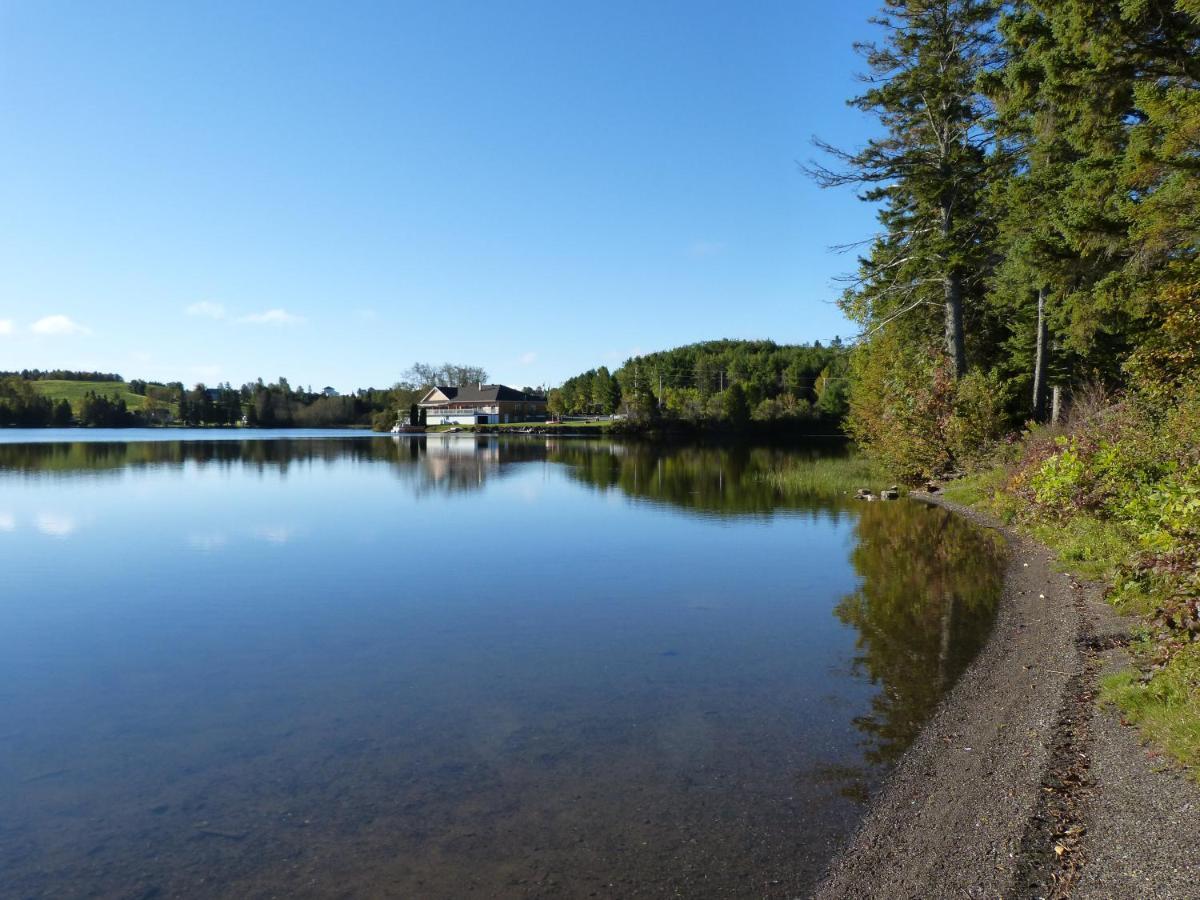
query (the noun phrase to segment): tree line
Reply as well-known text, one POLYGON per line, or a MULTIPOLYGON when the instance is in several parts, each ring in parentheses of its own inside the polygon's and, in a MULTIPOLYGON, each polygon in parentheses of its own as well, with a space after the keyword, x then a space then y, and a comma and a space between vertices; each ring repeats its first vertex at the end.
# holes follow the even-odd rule
POLYGON ((211 387, 199 382, 189 389, 181 382, 158 382, 135 379, 126 382, 119 374, 34 369, 0 375, 0 426, 39 427, 126 427, 176 424, 192 426, 304 427, 371 427, 386 431, 435 384, 457 386, 487 381, 486 369, 473 365, 415 363, 390 389, 364 388, 343 396, 325 388, 315 392, 312 387, 292 386, 284 376, 268 384, 262 379, 236 387, 227 382, 211 387), (44 380, 74 381, 97 384, 73 404, 67 399, 46 397, 33 388, 32 382, 44 380), (105 388, 111 384, 143 399, 137 405, 105 388))
POLYGON ((72 423, 73 414, 69 403, 64 400, 57 403, 39 394, 22 377, 0 377, 0 426, 35 427, 45 427, 52 426, 63 427, 72 423))
POLYGON ((631 358, 613 373, 605 365, 570 378, 549 392, 548 407, 552 415, 577 415, 622 413, 635 418, 698 425, 741 426, 751 422, 764 423, 813 419, 839 420, 846 409, 846 350, 837 338, 826 347, 819 342, 809 345, 780 345, 771 341, 723 340, 703 342, 631 358))
POLYGON ((88 371, 56 369, 52 370, 26 369, 18 371, 0 371, 0 378, 16 377, 27 381, 44 380, 55 380, 101 382, 119 382, 124 381, 119 374, 88 371))
POLYGON ((847 280, 840 307, 863 329, 850 359, 848 427, 858 440, 909 472, 959 461, 1022 421, 1054 419, 1084 385, 1137 393, 1165 404, 1193 376, 1200 357, 1200 165, 1200 5, 1193 0, 887 0, 873 22, 878 39, 862 44, 868 89, 848 102, 877 119, 879 134, 862 148, 846 149, 816 141, 826 156, 806 169, 824 187, 851 185, 878 208, 879 231, 860 244, 857 269, 847 280))

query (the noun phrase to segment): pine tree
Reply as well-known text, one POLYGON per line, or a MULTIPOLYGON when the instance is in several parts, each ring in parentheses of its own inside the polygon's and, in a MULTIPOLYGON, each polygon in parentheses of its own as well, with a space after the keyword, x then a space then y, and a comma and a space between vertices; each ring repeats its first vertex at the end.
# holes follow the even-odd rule
POLYGON ((988 0, 886 0, 882 14, 871 21, 886 32, 884 42, 859 45, 869 67, 869 89, 850 104, 877 116, 886 133, 854 153, 817 141, 817 145, 838 160, 839 169, 815 164, 807 169, 822 186, 863 185, 862 199, 880 204, 881 233, 874 240, 842 302, 843 310, 869 333, 892 323, 902 323, 922 345, 940 328, 945 352, 957 378, 966 372, 969 348, 968 322, 978 317, 984 277, 990 264, 990 222, 978 213, 990 172, 988 120, 991 106, 976 88, 977 79, 1000 62, 993 26, 998 5, 988 0))
POLYGON ((1118 384, 1121 361, 1153 331, 1155 268, 1176 264, 1190 243, 1177 229, 1197 207, 1183 186, 1194 177, 1195 139, 1184 138, 1182 165, 1160 167, 1151 162, 1167 133, 1180 122, 1186 135, 1187 106, 1194 101, 1200 70, 1196 17, 1169 0, 1023 0, 1002 25, 1008 61, 998 82, 1002 126, 1019 146, 1015 175, 1000 214, 1005 262, 994 295, 1002 304, 1019 294, 1044 300, 1047 343, 1063 347, 1058 359, 1041 358, 1041 370, 1060 365, 1082 377, 1100 377, 1118 384), (1148 222, 1168 223, 1165 233, 1148 222))
POLYGON ((998 267, 992 282, 989 300, 994 312, 1004 323, 1003 352, 999 364, 1007 380, 1020 383, 1030 401, 1026 411, 1037 421, 1046 419, 1051 348, 1058 345, 1058 328, 1050 328, 1054 311, 1064 306, 1062 298, 1081 282, 1085 264, 1072 243, 1061 213, 1072 166, 1080 156, 1062 136, 1067 114, 1054 94, 1044 91, 1047 55, 1061 52, 1046 19, 1028 3, 1018 3, 1000 24, 1008 60, 1002 71, 987 73, 981 82, 997 104, 994 125, 1002 146, 998 167, 1008 176, 993 183, 989 213, 997 219, 998 267))

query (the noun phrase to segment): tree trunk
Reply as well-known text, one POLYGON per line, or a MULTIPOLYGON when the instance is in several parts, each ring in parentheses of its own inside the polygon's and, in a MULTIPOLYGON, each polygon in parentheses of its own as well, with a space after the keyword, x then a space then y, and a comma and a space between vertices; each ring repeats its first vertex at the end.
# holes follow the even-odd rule
POLYGON ((1038 422, 1044 421, 1046 412, 1046 392, 1048 331, 1045 313, 1046 288, 1039 288, 1037 298, 1037 325, 1032 398, 1032 418, 1038 422))
MULTIPOLYGON (((952 268, 945 274, 944 287, 945 321, 945 337, 947 353, 952 361, 955 379, 960 378, 966 373, 965 345, 963 319, 962 276, 956 268, 952 268)), ((953 213, 950 205, 947 203, 942 205, 942 236, 949 241, 953 223, 953 213)))
POLYGON ((1062 411, 1062 390, 1061 386, 1056 384, 1052 386, 1051 393, 1052 397, 1051 404, 1051 422, 1056 425, 1060 422, 1062 411))

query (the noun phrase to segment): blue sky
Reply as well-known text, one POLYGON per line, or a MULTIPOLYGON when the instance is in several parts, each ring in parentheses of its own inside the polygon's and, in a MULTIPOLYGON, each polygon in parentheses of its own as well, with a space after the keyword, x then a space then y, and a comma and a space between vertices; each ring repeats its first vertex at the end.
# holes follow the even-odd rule
POLYGON ((483 364, 495 380, 517 385, 549 383, 635 354, 709 338, 761 336, 792 343, 854 333, 832 302, 851 259, 827 248, 871 233, 873 212, 847 191, 820 191, 796 170, 814 134, 850 146, 866 139, 872 123, 843 102, 860 88, 852 42, 868 36, 873 2, 674 2, 106 3, 11 0, 0 5, 0 234, 0 368, 92 368, 152 379, 239 383, 258 377, 341 388, 391 385, 414 360, 483 364))

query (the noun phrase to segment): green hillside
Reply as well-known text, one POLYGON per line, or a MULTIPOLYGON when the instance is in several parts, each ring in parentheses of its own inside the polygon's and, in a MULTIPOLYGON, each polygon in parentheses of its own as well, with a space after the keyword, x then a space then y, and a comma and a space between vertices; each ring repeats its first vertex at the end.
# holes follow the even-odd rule
POLYGON ((84 397, 89 392, 94 392, 98 395, 118 399, 124 399, 128 408, 133 411, 141 410, 145 407, 146 398, 131 391, 125 382, 100 382, 53 380, 37 380, 28 382, 37 393, 55 401, 66 399, 71 405, 73 410, 78 411, 84 397))

